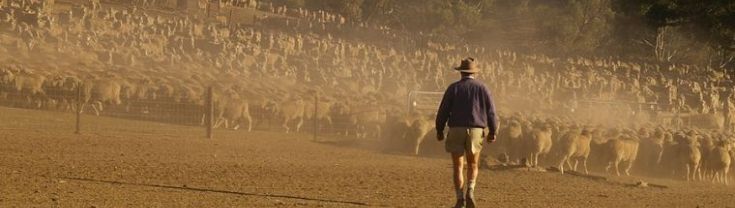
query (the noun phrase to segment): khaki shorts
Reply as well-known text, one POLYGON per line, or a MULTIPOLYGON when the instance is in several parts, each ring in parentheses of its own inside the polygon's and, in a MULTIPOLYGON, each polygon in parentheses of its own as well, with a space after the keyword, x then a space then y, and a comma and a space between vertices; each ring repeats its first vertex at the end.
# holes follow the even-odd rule
POLYGON ((485 135, 483 128, 452 127, 449 130, 445 144, 445 150, 450 153, 465 153, 469 151, 473 154, 479 153, 482 150, 483 142, 485 135))

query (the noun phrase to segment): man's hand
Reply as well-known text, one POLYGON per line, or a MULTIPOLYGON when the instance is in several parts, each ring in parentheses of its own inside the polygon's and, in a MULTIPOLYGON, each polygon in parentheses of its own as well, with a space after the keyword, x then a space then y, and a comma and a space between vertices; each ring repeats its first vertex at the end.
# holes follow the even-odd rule
POLYGON ((437 132, 437 140, 439 141, 443 141, 445 138, 445 136, 443 132, 437 132))
POLYGON ((488 144, 489 143, 494 143, 496 140, 496 135, 492 134, 489 134, 487 137, 488 144))

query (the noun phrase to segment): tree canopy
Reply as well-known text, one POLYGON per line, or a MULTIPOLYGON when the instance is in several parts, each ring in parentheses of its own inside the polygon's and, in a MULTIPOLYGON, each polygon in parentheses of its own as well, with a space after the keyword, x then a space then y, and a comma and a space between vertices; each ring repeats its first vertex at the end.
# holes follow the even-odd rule
POLYGON ((490 48, 508 48, 521 51, 562 55, 586 55, 611 56, 669 62, 682 62, 696 64, 708 64, 715 67, 733 68, 735 52, 735 0, 644 0, 636 1, 614 0, 270 0, 274 4, 318 10, 323 10, 340 14, 351 20, 383 25, 399 30, 440 36, 463 43, 480 45, 490 48))

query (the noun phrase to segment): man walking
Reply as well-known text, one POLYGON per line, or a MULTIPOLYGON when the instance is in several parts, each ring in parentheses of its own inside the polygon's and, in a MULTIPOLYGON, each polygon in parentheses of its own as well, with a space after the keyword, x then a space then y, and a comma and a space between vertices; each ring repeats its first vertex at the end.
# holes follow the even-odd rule
POLYGON ((451 154, 453 165, 453 177, 457 200, 455 207, 464 207, 471 208, 476 206, 474 195, 475 185, 478 172, 478 163, 485 136, 490 143, 494 142, 497 128, 497 121, 495 113, 495 107, 489 91, 486 86, 472 76, 480 70, 476 66, 473 58, 468 58, 461 61, 460 66, 455 68, 461 75, 461 79, 448 87, 437 112, 436 123, 437 139, 442 142, 445 138, 444 133, 445 126, 448 122, 449 129, 445 144, 445 150, 451 154), (467 176, 467 182, 465 187, 463 171, 466 162, 468 167, 467 176), (486 136, 484 128, 489 128, 489 132, 486 136))

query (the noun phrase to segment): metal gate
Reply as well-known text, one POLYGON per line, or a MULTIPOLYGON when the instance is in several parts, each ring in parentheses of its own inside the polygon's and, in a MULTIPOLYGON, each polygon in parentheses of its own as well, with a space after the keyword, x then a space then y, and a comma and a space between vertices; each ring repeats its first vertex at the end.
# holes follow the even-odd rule
POLYGON ((443 92, 419 91, 411 91, 408 96, 407 103, 407 109, 408 113, 420 112, 429 111, 436 111, 440 104, 443 97, 443 92))

